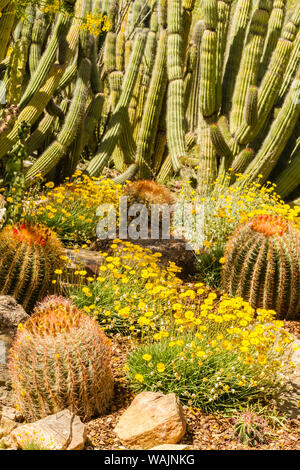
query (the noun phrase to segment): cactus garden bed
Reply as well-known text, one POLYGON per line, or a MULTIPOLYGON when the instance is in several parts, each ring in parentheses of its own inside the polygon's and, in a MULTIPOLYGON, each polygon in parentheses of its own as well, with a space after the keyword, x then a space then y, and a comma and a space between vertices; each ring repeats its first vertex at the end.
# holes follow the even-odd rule
POLYGON ((67 435, 46 438, 48 449, 148 449, 159 445, 182 444, 197 450, 300 449, 300 4, 292 0, 0 0, 0 448, 42 450, 40 442, 24 443, 20 436, 29 429, 51 429, 52 417, 69 426, 67 435), (125 421, 135 416, 140 434, 126 437, 125 421), (81 436, 77 443, 73 433, 75 427, 81 436), (146 412, 136 412, 142 403, 146 412))

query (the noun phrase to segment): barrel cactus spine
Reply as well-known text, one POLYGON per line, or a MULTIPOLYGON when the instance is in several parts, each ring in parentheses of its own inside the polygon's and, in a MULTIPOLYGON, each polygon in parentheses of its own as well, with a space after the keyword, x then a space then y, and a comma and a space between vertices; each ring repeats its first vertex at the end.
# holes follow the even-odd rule
POLYGON ((35 421, 68 408, 84 420, 88 420, 92 417, 103 414, 108 408, 113 395, 113 380, 110 364, 110 342, 95 320, 72 305, 70 301, 58 297, 48 298, 37 306, 31 318, 24 323, 19 330, 12 347, 9 362, 9 368, 17 406, 21 412, 28 421, 35 421))
POLYGON ((285 319, 299 319, 300 311, 300 230, 295 224, 279 216, 271 214, 263 214, 254 217, 238 227, 228 242, 225 253, 225 261, 222 274, 222 282, 224 290, 231 295, 243 297, 254 308, 274 309, 278 316, 285 319))
POLYGON ((64 255, 64 250, 62 245, 56 234, 46 227, 29 222, 23 222, 12 226, 8 225, 0 232, 0 292, 4 295, 11 295, 30 313, 35 303, 46 295, 51 289, 53 277, 56 269, 62 268, 64 263, 61 257, 64 255))

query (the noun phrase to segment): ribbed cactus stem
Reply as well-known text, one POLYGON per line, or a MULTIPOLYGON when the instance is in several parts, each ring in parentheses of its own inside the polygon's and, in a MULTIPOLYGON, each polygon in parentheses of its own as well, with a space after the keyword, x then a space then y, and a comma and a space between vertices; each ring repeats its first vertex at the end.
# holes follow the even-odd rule
POLYGON ((226 158, 232 158, 232 154, 230 149, 221 130, 217 123, 210 125, 209 130, 210 128, 210 135, 212 143, 218 155, 223 157, 226 158))
POLYGON ((137 37, 134 49, 128 69, 124 78, 121 96, 114 113, 111 119, 106 133, 99 147, 98 153, 91 161, 87 168, 87 171, 91 176, 95 176, 101 173, 104 167, 109 160, 116 145, 122 129, 122 123, 120 120, 120 109, 128 107, 136 80, 138 75, 140 65, 145 46, 146 36, 144 33, 139 33, 138 37, 137 37))
POLYGON ((14 3, 9 2, 8 6, 4 4, 3 8, 1 12, 0 25, 0 42, 1 46, 0 51, 0 62, 5 58, 10 37, 14 23, 16 12, 16 7, 14 3))
POLYGON ((258 90, 256 86, 251 86, 248 91, 247 95, 246 100, 244 115, 245 122, 250 126, 252 126, 256 125, 258 118, 258 90))
POLYGON ((168 87, 167 104, 167 137, 169 150, 175 174, 181 169, 180 158, 186 155, 184 121, 184 91, 182 46, 182 4, 181 0, 175 0, 168 4, 168 30, 167 53, 167 70, 169 83, 168 87))
POLYGON ((19 116, 14 127, 10 133, 2 138, 0 137, 0 158, 2 158, 12 147, 17 140, 18 136, 18 127, 21 122, 25 122, 29 125, 34 124, 39 117, 40 117, 51 98, 63 74, 64 68, 58 64, 54 64, 51 68, 44 85, 40 89, 33 97, 28 104, 19 115, 19 116))
POLYGON ((37 306, 31 318, 26 322, 18 333, 11 352, 9 366, 17 406, 27 421, 35 421, 68 408, 84 420, 89 420, 94 416, 100 415, 107 411, 113 395, 113 380, 110 363, 111 350, 109 341, 95 320, 76 308, 66 299, 52 296, 37 306))
POLYGON ((217 157, 215 148, 212 142, 211 135, 210 126, 206 124, 205 120, 202 120, 199 127, 198 144, 198 155, 199 159, 198 168, 198 192, 202 197, 210 193, 212 188, 211 184, 215 181, 217 174, 217 157))
POLYGON ((276 185, 276 191, 282 198, 286 198, 290 194, 300 185, 300 151, 298 151, 292 160, 287 167, 278 177, 275 181, 276 185))
POLYGON ((283 23, 284 17, 286 0, 274 0, 273 8, 271 12, 269 22, 267 36, 265 42, 263 54, 261 59, 261 63, 260 67, 262 77, 267 68, 271 58, 273 52, 275 48, 280 35, 283 23))
POLYGON ((216 112, 216 63, 217 41, 217 36, 216 31, 206 29, 203 34, 201 45, 201 65, 199 89, 200 91, 199 99, 200 111, 203 117, 208 119, 213 118, 216 112))
POLYGON ((32 37, 29 54, 29 63, 30 75, 32 76, 37 68, 42 55, 42 45, 45 35, 45 28, 44 15, 39 12, 35 20, 32 32, 32 37))
POLYGON ((154 149, 155 139, 157 132, 160 115, 167 82, 166 71, 167 38, 167 31, 162 29, 160 34, 154 66, 146 101, 142 120, 137 142, 137 151, 136 162, 140 167, 141 174, 144 176, 144 171, 147 175, 151 166, 151 159, 154 149))
POLYGON ((228 241, 225 254, 225 262, 222 275, 223 290, 234 296, 240 296, 250 303, 253 308, 274 309, 279 317, 287 319, 298 319, 300 312, 299 296, 300 292, 300 267, 299 263, 300 247, 300 233, 296 226, 290 222, 275 215, 259 215, 239 226, 233 235, 228 241))
POLYGON ((230 130, 233 135, 243 122, 243 118, 247 93, 251 85, 256 85, 258 76, 260 61, 263 51, 264 42, 267 31, 271 2, 266 0, 264 4, 265 9, 259 8, 255 10, 252 16, 248 35, 242 56, 239 71, 236 78, 235 87, 233 95, 232 110, 230 118, 230 130))
POLYGON ((251 162, 253 159, 255 154, 254 153, 253 149, 249 148, 245 148, 239 153, 233 162, 231 166, 232 170, 232 173, 236 174, 239 173, 241 174, 244 173, 248 166, 251 162))
POLYGON ((58 48, 59 42, 61 38, 66 32, 70 21, 69 17, 65 16, 64 14, 60 14, 57 20, 56 26, 52 36, 48 45, 39 62, 38 66, 35 71, 31 78, 25 91, 19 104, 20 109, 23 109, 40 87, 43 83, 49 71, 51 66, 55 60, 58 48))
POLYGON ((51 282, 55 269, 63 266, 63 262, 60 258, 64 253, 62 245, 55 234, 49 228, 34 224, 27 223, 13 226, 7 226, 0 233, 0 247, 1 259, 0 290, 2 295, 11 295, 19 302, 23 305, 26 310, 30 312, 36 301, 44 297, 51 286, 51 282))
POLYGON ((63 126, 57 137, 57 142, 55 142, 45 151, 28 171, 26 175, 26 181, 29 182, 31 178, 38 173, 44 175, 46 175, 51 169, 55 167, 58 162, 65 152, 67 148, 74 140, 78 130, 83 120, 87 97, 88 93, 88 89, 91 71, 91 64, 88 58, 84 58, 81 62, 78 72, 78 76, 74 92, 73 99, 70 106, 63 126))
POLYGON ((252 181, 256 179, 261 173, 262 177, 261 182, 265 181, 274 167, 295 127, 300 114, 299 94, 300 82, 300 67, 298 72, 287 96, 277 116, 273 122, 268 134, 256 156, 248 168, 247 172, 248 174, 245 180, 252 181))
POLYGON ((226 63, 224 73, 222 92, 222 112, 227 115, 231 107, 233 94, 237 76, 243 51, 242 43, 243 45, 245 38, 252 4, 252 0, 239 0, 236 5, 233 16, 229 39, 229 44, 230 44, 225 62, 226 63))

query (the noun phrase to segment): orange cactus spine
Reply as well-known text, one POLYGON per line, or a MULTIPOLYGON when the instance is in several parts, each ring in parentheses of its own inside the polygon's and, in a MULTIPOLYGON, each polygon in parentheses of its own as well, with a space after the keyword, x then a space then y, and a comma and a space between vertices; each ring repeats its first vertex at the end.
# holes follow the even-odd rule
POLYGON ((63 247, 56 234, 46 227, 38 224, 34 224, 25 222, 27 223, 20 223, 14 226, 6 226, 0 233, 0 291, 2 295, 12 295, 30 313, 35 303, 47 294, 51 286, 52 278, 56 269, 62 267, 63 263, 61 257, 64 252, 63 247))
POLYGON ((239 226, 228 242, 225 254, 225 262, 222 275, 223 290, 234 296, 241 296, 250 303, 252 307, 259 308, 272 309, 276 311, 278 316, 286 319, 299 318, 300 312, 300 230, 291 222, 276 215, 259 215, 239 226))
POLYGON ((113 379, 110 364, 110 341, 105 335, 96 321, 72 305, 70 301, 55 296, 48 298, 37 306, 33 314, 19 330, 12 347, 9 362, 9 368, 17 405, 21 412, 28 421, 34 421, 67 408, 71 410, 85 421, 96 415, 103 414, 109 406, 113 393, 113 379))

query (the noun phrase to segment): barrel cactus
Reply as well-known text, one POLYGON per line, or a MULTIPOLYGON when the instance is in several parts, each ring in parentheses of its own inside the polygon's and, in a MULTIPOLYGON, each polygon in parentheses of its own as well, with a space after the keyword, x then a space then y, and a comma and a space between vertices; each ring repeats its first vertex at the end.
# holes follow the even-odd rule
POLYGON ((150 208, 150 204, 167 204, 172 205, 174 201, 173 197, 169 189, 164 186, 159 184, 154 181, 148 180, 139 180, 128 184, 125 189, 125 193, 128 198, 129 204, 133 204, 137 203, 144 204, 150 208))
POLYGON ((18 408, 28 421, 34 421, 68 408, 85 420, 104 413, 108 407, 113 394, 113 381, 110 363, 110 345, 108 339, 94 319, 72 305, 70 301, 56 297, 50 297, 36 307, 34 313, 23 325, 19 325, 19 330, 12 347, 9 362, 10 374, 18 408))
POLYGON ((225 291, 234 296, 240 296, 247 300, 253 308, 262 308, 276 310, 278 316, 286 319, 299 318, 300 310, 300 230, 291 222, 276 215, 258 215, 238 227, 227 244, 222 275, 222 281, 225 291))
POLYGON ((6 226, 0 233, 0 291, 2 295, 12 295, 29 313, 36 302, 45 296, 50 288, 55 270, 63 266, 63 262, 61 258, 64 252, 62 245, 56 234, 46 227, 36 224, 26 222, 11 226, 6 226))

